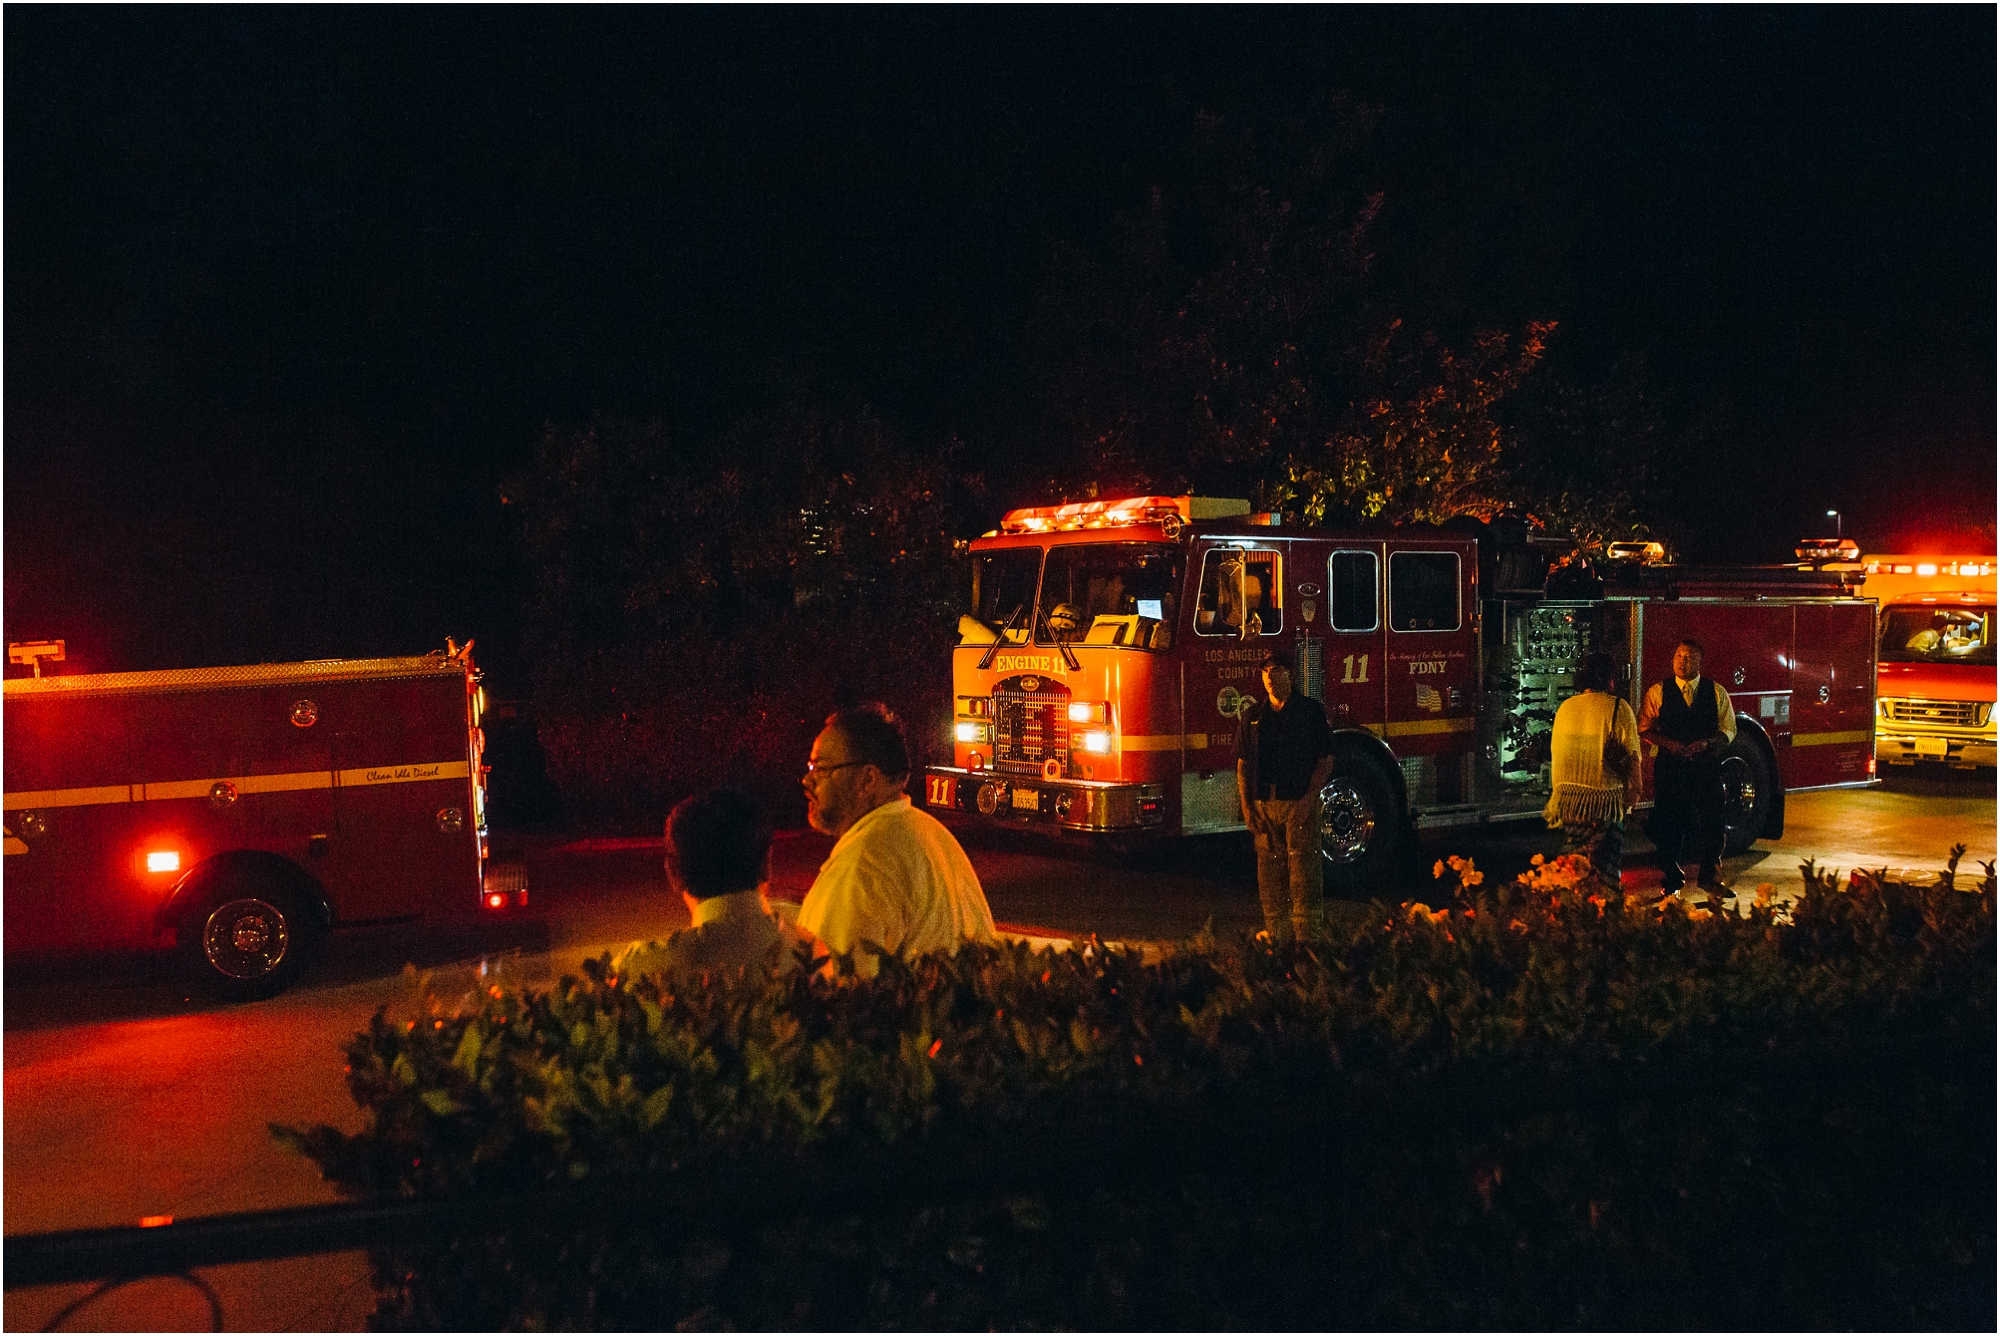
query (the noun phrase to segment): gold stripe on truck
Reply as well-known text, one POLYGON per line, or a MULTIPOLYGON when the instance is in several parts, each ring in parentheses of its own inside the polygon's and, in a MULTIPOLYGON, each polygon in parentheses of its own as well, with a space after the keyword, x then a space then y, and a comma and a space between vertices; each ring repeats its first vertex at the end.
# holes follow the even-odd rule
POLYGON ((1184 735, 1136 735, 1123 737, 1120 742, 1121 750, 1131 752, 1156 752, 1181 750, 1184 746, 1189 750, 1203 750, 1209 746, 1209 736, 1205 734, 1189 734, 1184 735))
POLYGON ((1793 747, 1825 745, 1836 745, 1869 742, 1873 736, 1873 730, 1794 734, 1791 741, 1793 747))
POLYGON ((383 784, 464 779, 471 773, 468 761, 366 767, 346 770, 273 773, 142 784, 8 793, 4 797, 5 811, 137 802, 208 798, 215 784, 230 783, 240 795, 345 787, 365 787, 383 784))

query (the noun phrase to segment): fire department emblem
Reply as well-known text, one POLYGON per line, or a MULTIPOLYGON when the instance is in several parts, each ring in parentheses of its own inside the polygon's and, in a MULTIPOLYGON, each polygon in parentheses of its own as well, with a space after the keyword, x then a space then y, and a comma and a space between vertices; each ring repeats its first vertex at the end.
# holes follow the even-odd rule
POLYGON ((1025 676, 1019 679, 1019 684, 1022 691, 1032 693, 1038 691, 1042 683, 1038 677, 1030 676, 1025 676))
POLYGON ((1254 702, 1254 698, 1238 691, 1234 686, 1224 686, 1219 693, 1216 702, 1218 711, 1224 718, 1239 718, 1254 702))

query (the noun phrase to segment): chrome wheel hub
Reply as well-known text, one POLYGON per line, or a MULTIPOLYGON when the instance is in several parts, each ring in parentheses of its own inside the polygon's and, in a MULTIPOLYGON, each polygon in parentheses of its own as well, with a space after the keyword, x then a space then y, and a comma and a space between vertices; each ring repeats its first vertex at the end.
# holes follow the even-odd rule
POLYGON ((1754 776, 1749 766, 1739 757, 1729 757, 1724 760, 1721 767, 1721 779, 1725 820, 1732 824, 1741 824, 1750 820, 1756 809, 1758 793, 1754 776))
POLYGON ((1375 833, 1377 816, 1364 794, 1349 780, 1337 776, 1321 792, 1323 811, 1321 823, 1321 841, 1325 857, 1338 864, 1351 864, 1365 856, 1375 833))
POLYGON ((285 917, 275 906, 261 900, 247 898, 228 901, 212 911, 203 925, 202 946, 205 958, 220 974, 233 979, 254 979, 270 973, 283 961, 289 946, 289 935, 285 917))

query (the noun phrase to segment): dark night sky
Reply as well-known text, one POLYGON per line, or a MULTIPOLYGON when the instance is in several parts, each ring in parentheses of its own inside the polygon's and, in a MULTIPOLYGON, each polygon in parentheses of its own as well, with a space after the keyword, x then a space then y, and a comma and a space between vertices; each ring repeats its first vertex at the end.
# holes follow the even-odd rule
POLYGON ((523 463, 541 426, 614 413, 664 419, 695 440, 802 377, 842 403, 871 405, 906 431, 998 441, 1022 397, 1028 316, 1054 237, 1095 237, 1157 177, 1196 107, 1255 119, 1341 89, 1385 111, 1357 167, 1387 198, 1376 232, 1377 276, 1417 321, 1451 333, 1545 317, 1561 321, 1552 366, 1642 357, 1679 420, 1706 423, 1719 482, 1705 508, 1683 517, 1694 555, 1772 560, 1833 505, 1869 547, 1992 524, 1995 499, 1995 11, 1965 8, 1054 10, 8 8, 5 14, 5 589, 8 638, 68 636, 83 668, 411 651, 453 634, 507 639, 514 620, 494 481, 523 463))

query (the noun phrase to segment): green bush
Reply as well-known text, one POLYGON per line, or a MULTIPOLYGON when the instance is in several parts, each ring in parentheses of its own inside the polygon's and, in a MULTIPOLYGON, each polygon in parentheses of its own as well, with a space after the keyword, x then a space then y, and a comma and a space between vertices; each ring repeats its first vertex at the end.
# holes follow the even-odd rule
POLYGON ((380 1013, 348 1053, 364 1132, 277 1129, 351 1196, 394 1199, 573 1185, 607 1205, 583 1224, 525 1220, 375 1254, 383 1327, 980 1327, 1949 1326, 1990 1324, 1993 1306, 1993 878, 1974 891, 1816 878, 1790 910, 1759 903, 1741 917, 1645 907, 1573 882, 1561 862, 1494 891, 1464 886, 1453 908, 1402 907, 1287 950, 1198 938, 1150 965, 1122 949, 1036 954, 1021 946, 885 964, 878 977, 615 978, 604 960, 544 993, 506 988, 399 1023, 380 1013), (647 1183, 642 1209, 611 1209, 647 1183))

